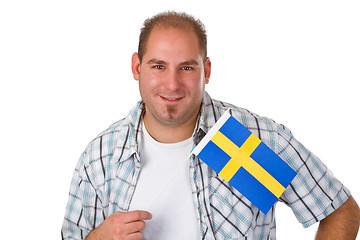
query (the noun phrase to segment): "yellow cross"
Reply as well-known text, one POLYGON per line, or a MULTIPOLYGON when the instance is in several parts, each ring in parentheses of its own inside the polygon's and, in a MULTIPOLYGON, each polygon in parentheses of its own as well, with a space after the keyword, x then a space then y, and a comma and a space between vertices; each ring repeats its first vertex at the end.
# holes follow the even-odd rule
POLYGON ((281 196, 285 189, 281 184, 254 160, 250 156, 252 153, 258 146, 262 141, 253 134, 252 133, 249 137, 240 148, 229 139, 225 135, 218 131, 211 140, 213 142, 226 153, 232 158, 229 161, 220 172, 219 175, 226 180, 228 183, 238 170, 242 167, 247 171, 261 183, 278 198, 281 196))

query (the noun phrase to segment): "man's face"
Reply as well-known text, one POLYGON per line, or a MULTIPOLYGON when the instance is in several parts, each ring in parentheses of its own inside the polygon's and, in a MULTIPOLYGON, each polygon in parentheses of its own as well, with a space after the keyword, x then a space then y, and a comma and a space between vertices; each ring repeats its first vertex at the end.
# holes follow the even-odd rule
POLYGON ((208 83, 210 75, 211 64, 209 58, 204 65, 196 33, 174 28, 163 28, 155 27, 151 33, 148 40, 141 64, 136 53, 133 56, 132 68, 135 80, 139 80, 139 87, 141 96, 145 104, 146 109, 145 118, 164 126, 177 127, 190 121, 195 121, 200 107, 206 83, 208 83))

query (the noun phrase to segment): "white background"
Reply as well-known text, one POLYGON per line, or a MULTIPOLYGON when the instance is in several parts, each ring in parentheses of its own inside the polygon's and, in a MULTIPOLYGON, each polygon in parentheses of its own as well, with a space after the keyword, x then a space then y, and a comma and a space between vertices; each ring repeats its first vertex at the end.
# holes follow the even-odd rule
MULTIPOLYGON (((168 9, 191 13, 203 21, 208 29, 208 54, 212 61, 212 74, 207 90, 213 98, 233 103, 275 120, 288 126, 302 143, 319 156, 338 178, 351 190, 354 197, 360 202, 359 173, 359 144, 360 128, 359 124, 360 36, 360 5, 358 1, 190 1, 134 1, 127 3, 120 1, 28 1, 6 0, 0 2, 0 77, 1 191, 1 239, 59 239, 71 177, 78 158, 90 140, 112 123, 125 116, 139 98, 137 82, 133 80, 130 69, 131 54, 137 50, 137 39, 142 22, 148 17, 168 9)), ((317 225, 304 230, 287 207, 277 204, 278 239, 312 239, 317 225)))

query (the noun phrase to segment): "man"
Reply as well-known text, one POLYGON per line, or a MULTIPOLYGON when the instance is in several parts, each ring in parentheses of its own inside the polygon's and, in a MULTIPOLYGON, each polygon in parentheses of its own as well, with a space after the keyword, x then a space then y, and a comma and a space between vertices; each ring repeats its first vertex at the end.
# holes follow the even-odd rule
POLYGON ((186 14, 167 12, 146 20, 141 32, 138 52, 132 55, 132 70, 134 78, 139 82, 139 88, 142 99, 130 112, 128 116, 112 125, 89 144, 78 162, 71 185, 70 194, 62 230, 62 239, 143 239, 276 239, 274 207, 265 215, 261 212, 237 191, 195 156, 189 156, 192 149, 223 113, 230 108, 231 114, 256 135, 296 171, 297 175, 279 200, 291 207, 297 218, 305 227, 320 221, 317 239, 355 239, 359 226, 360 217, 359 208, 347 189, 336 179, 319 159, 300 144, 286 127, 277 124, 273 121, 232 105, 211 99, 205 91, 205 86, 209 81, 211 70, 211 63, 206 50, 206 33, 201 22, 186 14))

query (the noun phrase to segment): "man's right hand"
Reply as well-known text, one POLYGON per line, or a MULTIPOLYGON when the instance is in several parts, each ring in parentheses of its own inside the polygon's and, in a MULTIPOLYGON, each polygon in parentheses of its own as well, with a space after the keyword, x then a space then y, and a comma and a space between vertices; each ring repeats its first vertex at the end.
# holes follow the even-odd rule
POLYGON ((138 240, 142 239, 142 235, 141 231, 145 229, 146 224, 143 220, 149 220, 153 217, 150 212, 137 210, 136 211, 126 212, 116 212, 111 215, 102 223, 96 228, 92 231, 89 234, 85 239, 88 240, 138 240))

